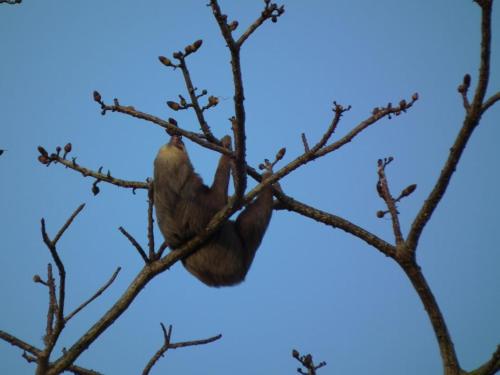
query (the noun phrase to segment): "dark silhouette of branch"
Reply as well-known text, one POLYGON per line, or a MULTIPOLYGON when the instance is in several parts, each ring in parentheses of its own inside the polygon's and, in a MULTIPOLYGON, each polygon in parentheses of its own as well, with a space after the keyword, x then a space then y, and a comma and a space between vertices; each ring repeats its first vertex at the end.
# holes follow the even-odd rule
POLYGON ((292 357, 299 361, 306 371, 300 368, 297 368, 297 372, 304 375, 316 375, 317 370, 325 366, 326 366, 327 363, 323 361, 321 362, 317 365, 314 364, 312 355, 311 354, 303 355, 302 357, 298 351, 294 349, 292 352, 292 357))
POLYGON ((162 330, 164 339, 164 343, 160 349, 155 353, 147 364, 142 373, 142 375, 148 375, 153 367, 159 360, 160 358, 164 356, 168 349, 174 349, 184 347, 192 346, 203 345, 219 340, 222 336, 221 334, 206 339, 190 341, 175 343, 171 343, 172 325, 169 325, 168 332, 162 322, 161 324, 160 322, 162 330))
MULTIPOLYGON (((45 347, 41 350, 6 332, 0 331, 0 338, 7 342, 24 350, 23 356, 27 361, 37 363, 36 374, 44 374, 49 373, 52 365, 49 359, 60 335, 67 321, 97 297, 109 286, 116 276, 118 269, 110 281, 97 292, 94 296, 79 307, 75 311, 64 318, 65 297, 65 283, 66 273, 64 265, 57 251, 56 244, 65 232, 73 222, 76 217, 83 209, 85 205, 83 204, 76 209, 59 230, 52 241, 47 233, 45 219, 41 219, 41 226, 42 238, 50 253, 57 267, 59 275, 59 294, 57 295, 57 285, 52 272, 52 264, 49 263, 47 267, 47 280, 44 282, 38 274, 33 277, 34 282, 42 284, 48 288, 49 296, 48 310, 46 321, 46 331, 43 340, 45 347)), ((98 375, 100 373, 71 364, 66 369, 74 374, 91 375, 98 375)))
MULTIPOLYGON (((10 344, 23 350, 24 351, 23 356, 26 360, 36 362, 36 357, 40 356, 42 352, 41 350, 6 332, 0 330, 0 339, 1 339, 10 344), (26 354, 28 352, 34 356, 29 356, 26 354)), ((102 374, 93 370, 89 370, 79 366, 75 365, 71 365, 67 370, 75 374, 88 375, 100 375, 102 374)))
MULTIPOLYGON (((76 163, 76 157, 71 160, 66 159, 66 153, 64 156, 60 156, 60 147, 57 148, 56 153, 49 154, 43 147, 39 146, 38 149, 40 153, 38 159, 42 164, 49 165, 52 163, 59 163, 71 169, 81 173, 85 177, 89 176, 93 178, 98 182, 103 181, 121 187, 135 189, 148 189, 148 182, 127 181, 113 177, 109 171, 106 174, 102 173, 102 167, 100 167, 98 171, 94 171, 88 168, 83 167, 76 163)), ((93 191, 95 196, 98 192, 98 189, 93 191)))
POLYGON ((23 1, 21 0, 0 0, 0 3, 4 3, 12 5, 17 4, 19 4, 23 1))
POLYGON ((500 92, 498 92, 493 95, 487 100, 484 103, 482 108, 481 113, 482 114, 498 101, 500 100, 500 92))
POLYGON ((467 144, 474 130, 479 123, 481 116, 487 108, 493 104, 498 99, 494 99, 487 102, 488 106, 483 105, 483 101, 488 84, 490 67, 491 22, 492 4, 491 0, 475 1, 480 5, 482 10, 481 35, 481 53, 479 75, 479 79, 472 102, 467 112, 461 128, 450 151, 449 155, 435 185, 412 224, 408 237, 408 246, 411 251, 415 251, 422 232, 442 198, 449 184, 467 144))
POLYGON ((88 305, 100 296, 114 281, 118 275, 121 270, 121 267, 118 267, 109 280, 100 288, 95 292, 93 296, 79 306, 72 312, 65 317, 65 321, 66 323, 88 305))
POLYGON ((127 238, 138 252, 141 257, 144 261, 147 264, 150 260, 141 246, 135 238, 126 231, 123 227, 118 227, 119 231, 127 238))
MULTIPOLYGON (((185 82, 191 101, 194 110, 203 133, 209 142, 217 143, 217 139, 213 135, 203 113, 203 109, 200 104, 198 99, 201 97, 196 94, 196 89, 192 82, 191 76, 185 61, 185 56, 186 55, 182 54, 178 57, 180 62, 179 66, 183 74, 185 82)), ((201 96, 206 95, 206 90, 202 92, 201 96)))
POLYGON ((398 253, 397 261, 409 279, 423 304, 431 323, 440 349, 445 375, 460 375, 460 368, 452 340, 447 327, 446 322, 432 291, 414 258, 414 254, 406 249, 398 253))
POLYGON ((392 195, 389 189, 389 185, 385 173, 385 169, 387 165, 393 161, 392 156, 383 160, 378 160, 378 174, 379 178, 377 184, 377 190, 380 196, 385 202, 387 206, 391 219, 393 227, 393 231, 395 236, 396 247, 403 243, 403 236, 401 230, 401 226, 398 218, 399 213, 396 206, 396 199, 392 195))
POLYGON ((495 352, 492 355, 491 359, 477 369, 470 372, 468 373, 471 375, 492 375, 497 374, 500 369, 500 345, 498 345, 495 352))
POLYGON ((154 223, 153 210, 154 201, 153 188, 151 183, 148 189, 148 202, 147 225, 148 248, 149 252, 149 259, 153 259, 156 256, 155 251, 154 228, 153 227, 154 223))

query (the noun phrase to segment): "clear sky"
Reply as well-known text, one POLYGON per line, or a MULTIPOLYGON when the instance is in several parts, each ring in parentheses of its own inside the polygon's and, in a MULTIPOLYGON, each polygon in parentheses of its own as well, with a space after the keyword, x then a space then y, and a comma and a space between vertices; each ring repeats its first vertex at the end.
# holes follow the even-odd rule
MULTIPOLYGON (((123 269, 114 285, 97 301, 71 321, 60 340, 59 350, 72 344, 113 303, 140 269, 142 260, 116 228, 122 225, 145 244, 146 195, 103 184, 97 198, 91 194, 91 180, 59 166, 46 168, 37 162, 36 146, 42 145, 50 151, 71 141, 79 163, 96 170, 102 165, 120 179, 144 180, 151 175, 154 156, 166 138, 163 130, 146 122, 111 113, 103 117, 90 95, 97 88, 108 103, 116 96, 122 103, 164 118, 174 115, 164 104, 185 93, 180 72, 165 68, 156 60, 202 38, 204 47, 188 60, 195 85, 221 98, 221 104, 207 115, 217 137, 230 132, 232 97, 229 55, 206 1, 25 1, 20 5, 0 5, 0 148, 9 150, 0 157, 0 225, 2 236, 0 255, 0 328, 41 347, 47 304, 46 289, 31 281, 34 274, 44 275, 50 257, 40 238, 39 219, 45 217, 52 236, 80 202, 87 206, 61 241, 59 251, 68 271, 67 304, 69 311, 91 295, 120 265, 123 269)), ((305 131, 311 143, 319 138, 330 122, 332 100, 354 107, 341 121, 337 138, 368 116, 373 108, 419 93, 421 99, 406 115, 380 122, 346 147, 293 173, 281 182, 283 189, 298 200, 344 217, 392 242, 390 221, 376 218, 376 211, 385 207, 375 191, 377 158, 395 157, 387 172, 394 192, 412 183, 419 184, 415 193, 399 205, 405 232, 434 183, 463 118, 463 108, 456 88, 467 71, 476 84, 479 49, 479 9, 471 0, 373 1, 307 1, 287 0, 285 14, 277 24, 266 24, 248 41, 242 53, 243 75, 246 85, 248 160, 254 166, 286 146, 286 163, 302 152, 300 134, 305 131)), ((178 264, 151 282, 129 309, 76 363, 109 374, 138 374, 163 341, 159 323, 174 324, 173 341, 199 339, 222 333, 223 339, 207 346, 170 351, 153 373, 192 374, 293 374, 298 364, 290 355, 293 348, 329 363, 320 374, 441 374, 439 351, 425 311, 402 271, 390 260, 350 235, 291 213, 277 211, 245 283, 234 288, 212 289, 200 283, 178 264)), ((485 361, 500 341, 500 230, 499 167, 500 105, 486 113, 464 155, 448 191, 421 240, 418 259, 442 309, 463 367, 470 370, 485 361)), ((261 12, 262 0, 221 1, 222 8, 243 29, 261 12)), ((32 374, 35 367, 22 359, 20 351, 0 341, 0 374, 32 374)), ((499 4, 495 4, 490 94, 500 89, 499 4)), ((218 156, 188 143, 193 164, 206 181, 212 178, 218 156)), ((193 112, 174 114, 184 129, 198 131, 193 112)))

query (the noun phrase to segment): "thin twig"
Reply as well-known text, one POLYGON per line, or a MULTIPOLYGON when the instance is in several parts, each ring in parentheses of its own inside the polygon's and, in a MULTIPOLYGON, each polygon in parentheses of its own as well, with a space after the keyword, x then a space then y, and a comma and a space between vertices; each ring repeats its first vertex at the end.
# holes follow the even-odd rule
POLYGON ((500 101, 500 92, 497 92, 485 101, 481 110, 481 114, 484 114, 485 110, 486 111, 493 105, 498 101, 500 101))
POLYGON ((91 169, 83 167, 76 163, 76 161, 64 159, 56 154, 51 154, 50 158, 67 167, 71 169, 81 173, 85 177, 91 177, 97 180, 106 182, 119 187, 135 189, 147 189, 148 185, 146 182, 133 181, 129 181, 112 177, 108 174, 106 174, 91 170, 91 169))
POLYGON ((150 184, 148 191, 148 203, 147 226, 147 232, 148 242, 149 258, 150 260, 154 259, 155 255, 155 247, 154 232, 154 228, 153 207, 154 203, 153 184, 150 184))
POLYGON ((86 301, 79 306, 72 312, 66 316, 64 320, 65 320, 66 323, 83 309, 93 301, 99 297, 114 281, 119 273, 122 267, 118 267, 109 280, 100 288, 96 291, 96 293, 86 301))
POLYGON ((47 315, 46 322, 46 332, 44 338, 44 342, 46 347, 50 346, 53 338, 54 326, 54 319, 56 312, 58 309, 57 304, 56 293, 56 289, 55 282, 52 271, 52 265, 49 263, 47 267, 47 282, 49 294, 49 298, 47 315))
POLYGON ((277 18, 283 14, 284 10, 283 6, 279 7, 275 4, 267 4, 264 10, 261 14, 247 29, 239 38, 236 43, 240 48, 245 41, 249 38, 251 34, 257 30, 266 20, 271 19, 273 16, 277 18))
MULTIPOLYGON (((31 362, 36 362, 37 358, 42 354, 41 350, 6 332, 0 330, 0 339, 1 339, 10 344, 23 350, 24 352, 22 356, 31 362), (34 357, 27 356, 26 351, 34 355, 34 357)), ((90 375, 101 375, 101 373, 91 370, 86 369, 76 365, 72 365, 67 369, 75 374, 90 375)))
POLYGON ((56 235, 52 241, 53 245, 55 246, 64 233, 71 224, 78 214, 82 211, 85 206, 85 204, 81 204, 72 214, 70 217, 61 228, 56 235))
POLYGON ((479 123, 483 107, 482 101, 487 88, 489 76, 491 30, 491 2, 488 0, 480 3, 482 9, 481 40, 481 58, 479 80, 470 109, 466 114, 462 127, 459 132, 450 151, 449 155, 439 176, 433 188, 414 220, 407 238, 407 245, 411 251, 415 251, 417 247, 420 236, 425 226, 428 222, 445 193, 467 144, 474 130, 479 123))
POLYGON ((10 344, 30 353, 38 357, 41 353, 42 351, 34 346, 33 346, 18 338, 4 331, 0 330, 0 339, 1 339, 10 344))
POLYGON ((301 215, 330 226, 334 228, 340 229, 364 241, 378 250, 388 257, 395 257, 395 247, 382 239, 364 229, 345 219, 340 217, 323 211, 298 201, 284 193, 275 191, 274 194, 278 198, 279 202, 277 209, 284 209, 295 212, 301 215))
POLYGON ((200 127, 208 141, 213 143, 217 143, 217 139, 213 135, 207 122, 203 114, 203 111, 199 103, 195 88, 192 82, 191 76, 183 55, 180 55, 180 62, 179 66, 182 72, 191 102, 199 123, 200 127))
POLYGON ((500 345, 498 345, 495 351, 487 362, 475 370, 472 371, 467 374, 471 375, 492 375, 497 374, 500 369, 500 345))
MULTIPOLYGON (((212 143, 205 140, 203 135, 188 131, 185 130, 173 125, 173 124, 158 117, 139 111, 132 107, 128 106, 123 106, 115 103, 114 105, 102 105, 103 110, 121 113, 156 124, 165 129, 171 134, 180 135, 205 148, 213 150, 224 154, 231 155, 231 152, 224 147, 219 146, 220 142, 212 143)), ((147 189, 147 183, 142 183, 141 188, 147 189)))
POLYGON ((246 159, 246 142, 245 121, 246 117, 244 103, 244 89, 242 77, 240 58, 240 46, 234 40, 227 22, 227 16, 223 14, 216 0, 211 0, 210 3, 212 10, 231 55, 231 63, 234 87, 234 96, 233 98, 235 115, 231 118, 234 142, 235 170, 233 174, 235 191, 234 194, 235 198, 233 202, 236 206, 240 206, 240 204, 245 192, 247 183, 245 170, 246 166, 245 157, 246 159))
POLYGON ((390 214, 393 227, 393 231, 395 238, 396 245, 402 244, 404 240, 401 230, 398 213, 396 205, 396 201, 390 192, 389 185, 385 173, 385 168, 393 159, 389 157, 387 160, 378 160, 378 174, 379 178, 377 186, 379 193, 380 197, 384 200, 386 204, 390 214))
POLYGON ((169 325, 168 331, 166 330, 164 325, 160 322, 163 333, 164 343, 160 349, 155 353, 146 366, 143 371, 141 375, 148 375, 153 367, 158 361, 162 357, 164 356, 168 349, 174 349, 178 348, 191 346, 202 345, 210 343, 215 341, 223 337, 220 334, 207 339, 190 341, 177 343, 171 343, 172 325, 169 325))
POLYGON ((150 261, 148 257, 142 248, 140 244, 136 241, 134 237, 127 232, 124 228, 120 226, 118 229, 131 243, 136 249, 146 264, 150 261))

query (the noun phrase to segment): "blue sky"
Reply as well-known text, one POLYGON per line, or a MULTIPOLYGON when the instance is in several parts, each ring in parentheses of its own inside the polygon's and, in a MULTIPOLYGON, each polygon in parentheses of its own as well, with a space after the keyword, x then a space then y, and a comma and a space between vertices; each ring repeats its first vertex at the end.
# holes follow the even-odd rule
MULTIPOLYGON (((232 99, 229 55, 206 1, 166 2, 162 1, 74 2, 25 0, 20 6, 0 5, 0 32, 2 36, 0 67, 0 147, 9 150, 0 157, 0 225, 2 232, 0 290, 0 328, 41 347, 46 311, 46 290, 31 280, 34 274, 44 275, 50 257, 40 238, 39 219, 44 216, 52 236, 80 203, 86 202, 86 208, 60 242, 59 250, 68 272, 67 304, 69 311, 91 295, 120 265, 123 270, 111 288, 67 326, 57 350, 70 345, 113 303, 140 269, 142 261, 117 229, 122 225, 145 244, 146 196, 103 184, 97 198, 91 194, 92 181, 59 166, 44 167, 36 161, 38 144, 52 151, 70 141, 80 164, 95 169, 102 165, 120 179, 144 180, 152 174, 152 160, 166 138, 162 129, 146 122, 111 113, 103 117, 90 95, 96 88, 108 103, 116 96, 122 103, 164 118, 174 115, 184 129, 198 131, 194 113, 173 114, 164 103, 185 93, 180 72, 167 69, 156 60, 202 38, 204 46, 188 60, 195 85, 222 99, 220 105, 206 115, 216 136, 229 133, 232 99)), ((285 3, 286 12, 277 24, 266 24, 247 42, 241 55, 246 90, 248 162, 254 166, 286 146, 285 163, 302 152, 300 134, 305 131, 311 143, 319 138, 331 120, 331 101, 354 106, 339 125, 337 138, 368 116, 373 108, 419 93, 421 99, 406 115, 380 122, 341 150, 306 166, 281 181, 283 189, 298 200, 344 217, 392 242, 390 221, 374 216, 384 205, 375 192, 377 158, 395 157, 387 172, 394 192, 412 183, 419 184, 415 193, 399 205, 405 232, 434 183, 464 116, 457 87, 467 72, 476 84, 479 49, 479 8, 469 0, 377 1, 289 1, 285 3)), ((291 374, 297 366, 290 353, 293 348, 328 362, 323 374, 441 374, 439 351, 427 317, 415 293, 397 265, 359 240, 294 213, 276 212, 245 283, 233 288, 211 289, 198 282, 178 264, 151 282, 129 309, 77 362, 108 374, 138 373, 161 344, 160 322, 174 325, 173 341, 185 341, 223 333, 223 340, 207 346, 170 351, 154 373, 199 374, 291 374)), ((422 237, 418 258, 445 316, 462 366, 467 370, 484 363, 500 340, 499 250, 500 236, 498 147, 500 106, 486 113, 464 155, 446 195, 422 237)), ((241 2, 221 1, 222 9, 244 29, 260 12, 264 2, 256 0, 241 2)), ((34 367, 22 360, 20 351, 3 342, 0 346, 0 373, 32 374, 34 367)), ((212 178, 218 156, 189 143, 191 160, 206 182, 212 178)), ((498 3, 494 10, 492 70, 489 94, 500 90, 498 3)))

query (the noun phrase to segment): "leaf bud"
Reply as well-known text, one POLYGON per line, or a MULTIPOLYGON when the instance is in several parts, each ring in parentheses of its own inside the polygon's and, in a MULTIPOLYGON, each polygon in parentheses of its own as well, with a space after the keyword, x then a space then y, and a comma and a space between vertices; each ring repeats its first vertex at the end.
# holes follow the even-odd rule
POLYGON ((196 41, 192 44, 193 52, 196 52, 202 45, 203 41, 200 39, 196 41))
POLYGON ((39 275, 37 274, 36 273, 33 277, 33 281, 36 283, 43 283, 43 281, 39 275))
POLYGON ((238 21, 234 20, 236 21, 231 22, 228 26, 230 31, 232 31, 236 30, 239 24, 238 21))
POLYGON ((172 110, 177 111, 180 109, 180 105, 176 102, 172 101, 167 101, 167 104, 172 110))
POLYGON ((39 147, 37 148, 40 154, 46 156, 48 156, 48 152, 41 146, 37 146, 39 147))
POLYGON ((102 99, 100 94, 97 90, 93 91, 93 97, 94 101, 99 102, 97 103, 102 103, 102 99))
POLYGON ((463 84, 468 88, 470 86, 471 80, 471 76, 469 74, 465 74, 463 78, 463 84))
POLYGON ((408 196, 414 192, 417 186, 416 184, 412 184, 405 188, 401 193, 401 197, 405 197, 408 196))
POLYGON ((159 56, 158 58, 161 63, 166 66, 173 66, 173 65, 170 59, 167 58, 163 56, 159 56))
POLYGON ((49 155, 42 155, 38 156, 38 158, 39 162, 46 165, 48 164, 50 160, 48 156, 49 155))
POLYGON ((284 156, 286 152, 286 148, 281 148, 278 152, 276 156, 276 160, 281 160, 284 156))
POLYGON ((219 103, 219 99, 217 97, 213 96, 209 96, 208 100, 208 104, 211 106, 215 106, 219 103))

